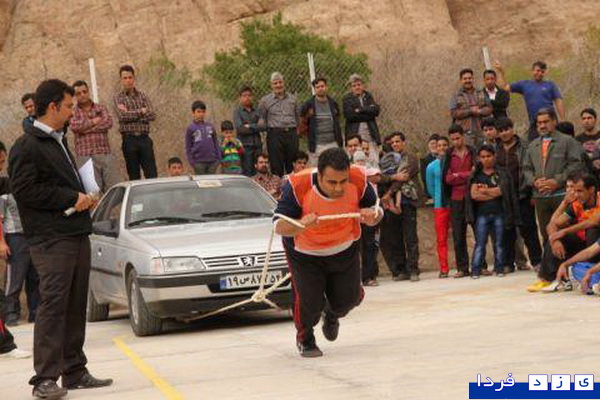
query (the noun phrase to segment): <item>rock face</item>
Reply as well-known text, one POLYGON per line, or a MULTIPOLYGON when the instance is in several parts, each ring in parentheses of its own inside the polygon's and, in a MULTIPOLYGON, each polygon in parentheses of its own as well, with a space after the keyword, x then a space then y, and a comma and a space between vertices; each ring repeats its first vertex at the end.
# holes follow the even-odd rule
POLYGON ((600 3, 596 0, 507 0, 503 2, 451 0, 339 0, 332 2, 317 0, 168 0, 68 0, 63 2, 35 0, 0 0, 0 88, 20 90, 45 77, 56 76, 70 80, 87 73, 87 57, 94 56, 101 77, 114 77, 117 66, 127 61, 139 65, 161 51, 177 64, 194 71, 213 59, 215 51, 229 49, 239 43, 238 35, 241 22, 253 17, 268 16, 281 11, 284 19, 304 26, 310 31, 329 37, 355 51, 363 51, 375 59, 388 52, 410 47, 425 51, 445 51, 466 46, 478 47, 487 42, 495 54, 557 59, 573 46, 574 41, 600 14, 600 3))

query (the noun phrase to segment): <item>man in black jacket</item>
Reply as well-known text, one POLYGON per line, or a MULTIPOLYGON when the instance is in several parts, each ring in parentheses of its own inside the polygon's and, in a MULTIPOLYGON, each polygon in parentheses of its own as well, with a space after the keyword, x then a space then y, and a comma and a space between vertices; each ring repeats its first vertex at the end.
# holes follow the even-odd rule
POLYGON ((369 92, 364 89, 364 82, 361 76, 357 74, 352 74, 349 79, 349 83, 352 91, 346 95, 343 100, 343 110, 346 121, 345 130, 346 137, 355 134, 361 135, 362 140, 370 144, 368 157, 373 161, 379 162, 379 147, 381 144, 381 139, 376 119, 379 115, 380 109, 379 105, 375 103, 373 96, 369 92))
POLYGON ((343 142, 339 119, 340 113, 339 107, 336 101, 327 94, 327 82, 325 78, 316 78, 312 83, 315 90, 315 95, 302 105, 300 114, 302 122, 306 121, 306 124, 301 123, 301 127, 306 127, 307 132, 299 132, 308 135, 309 159, 309 164, 314 167, 317 163, 319 156, 324 150, 334 147, 343 147, 343 142))
POLYGON ((9 155, 9 173, 11 189, 16 200, 23 225, 24 233, 30 244, 31 255, 39 274, 41 303, 38 309, 34 331, 34 368, 36 373, 29 383, 34 386, 33 395, 40 398, 59 398, 67 395, 67 389, 91 388, 111 385, 112 380, 95 379, 86 368, 87 360, 84 353, 86 307, 91 257, 89 237, 92 225, 89 210, 95 202, 87 195, 64 136, 65 127, 72 115, 74 90, 62 81, 54 79, 41 82, 34 95, 38 120, 16 141, 9 155), (76 212, 70 216, 65 216, 65 210, 75 207, 76 212), (62 388, 55 383, 62 376, 62 388))
POLYGON ((484 93, 486 97, 491 103, 493 110, 492 114, 495 119, 502 117, 507 117, 507 110, 509 106, 510 98, 510 94, 505 90, 498 87, 496 83, 497 79, 496 72, 493 70, 484 70, 484 93))

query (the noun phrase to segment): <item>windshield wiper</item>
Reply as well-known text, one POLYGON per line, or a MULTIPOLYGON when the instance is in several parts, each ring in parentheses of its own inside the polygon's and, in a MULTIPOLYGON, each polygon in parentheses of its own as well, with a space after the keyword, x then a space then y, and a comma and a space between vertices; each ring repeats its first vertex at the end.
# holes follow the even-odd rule
POLYGON ((237 216, 244 217, 262 217, 260 216, 270 217, 274 214, 271 213, 254 211, 230 210, 231 211, 226 211, 207 213, 202 214, 202 217, 216 218, 239 217, 237 216))
POLYGON ((168 224, 173 223, 177 224, 178 223, 189 223, 202 222, 206 222, 206 219, 200 219, 180 217, 168 216, 163 216, 159 217, 152 217, 138 220, 130 222, 127 227, 137 226, 142 224, 154 222, 166 223, 168 224))

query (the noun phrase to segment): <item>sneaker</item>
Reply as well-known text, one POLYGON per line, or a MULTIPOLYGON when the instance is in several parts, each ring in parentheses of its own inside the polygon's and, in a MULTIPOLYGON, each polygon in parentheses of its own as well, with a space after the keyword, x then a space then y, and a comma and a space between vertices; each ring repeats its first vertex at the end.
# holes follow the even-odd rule
POLYGON ((334 341, 337 339, 339 332, 339 319, 336 317, 326 312, 323 312, 322 321, 322 331, 325 338, 329 341, 334 341))
POLYGON ((594 284, 591 289, 593 294, 600 295, 600 284, 594 284))
POLYGON ((24 359, 29 358, 31 357, 31 353, 27 351, 16 348, 8 352, 0 354, 0 358, 13 359, 24 359))
POLYGON ((449 277, 449 273, 447 272, 440 272, 438 276, 440 279, 444 279, 449 277))
POLYGON ((34 387, 32 393, 33 396, 42 399, 58 399, 63 397, 67 395, 68 391, 64 388, 58 386, 55 381, 47 379, 41 382, 34 387))
POLYGON ((412 282, 416 282, 420 281, 420 278, 418 274, 415 273, 410 275, 410 281, 412 282))
POLYGON ((557 281, 553 281, 550 285, 543 288, 540 291, 544 293, 561 292, 568 291, 572 291, 573 289, 573 285, 571 281, 561 282, 557 281))
POLYGON ((480 277, 480 275, 478 274, 472 274, 471 277, 473 279, 479 279, 480 277))
POLYGON ((369 279, 363 282, 363 286, 369 286, 373 287, 375 286, 379 286, 379 284, 377 280, 375 279, 369 279))
POLYGON ((485 276, 491 276, 493 273, 490 271, 486 269, 482 269, 480 273, 480 275, 485 276))
POLYGON ((405 281, 410 279, 410 277, 406 274, 402 274, 404 273, 397 275, 392 277, 392 280, 395 281, 405 281))
POLYGON ((467 272, 461 271, 457 271, 459 272, 455 273, 453 277, 457 279, 469 276, 469 273, 467 272))
POLYGON ((506 273, 504 272, 497 272, 495 273, 496 277, 505 277, 506 275, 506 273))
POLYGON ((306 343, 297 342, 297 346, 301 357, 308 358, 314 358, 323 356, 323 354, 316 344, 315 340, 314 339, 304 342, 306 343))
POLYGON ((544 281, 540 280, 538 280, 533 284, 527 287, 527 291, 532 292, 538 292, 544 288, 551 285, 551 282, 544 281))

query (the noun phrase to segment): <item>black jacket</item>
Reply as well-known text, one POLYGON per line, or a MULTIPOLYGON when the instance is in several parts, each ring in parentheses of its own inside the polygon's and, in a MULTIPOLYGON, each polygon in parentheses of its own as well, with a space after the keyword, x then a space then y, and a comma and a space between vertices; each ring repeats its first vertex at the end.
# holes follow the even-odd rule
MULTIPOLYGON (((446 176, 449 170, 450 164, 450 156, 454 148, 450 147, 447 151, 445 155, 441 158, 442 182, 442 189, 443 204, 450 204, 452 190, 452 186, 446 183, 446 176)), ((467 145, 467 149, 470 154, 473 165, 476 163, 477 155, 475 148, 467 145)))
POLYGON ((345 131, 346 137, 352 134, 358 133, 360 123, 366 122, 372 139, 379 145, 381 145, 381 139, 378 127, 375 118, 379 115, 380 107, 375 102, 372 95, 368 92, 364 90, 364 95, 363 104, 361 105, 360 99, 352 93, 348 93, 343 100, 343 112, 346 120, 345 131))
MULTIPOLYGON (((301 118, 306 118, 308 129, 308 145, 309 151, 313 153, 316 151, 317 141, 317 130, 316 107, 315 103, 317 98, 313 95, 312 98, 305 102, 302 107, 300 113, 301 118)), ((340 124, 340 112, 338 104, 335 100, 328 96, 327 97, 333 120, 334 134, 334 138, 338 145, 338 146, 343 147, 343 141, 340 124)))
MULTIPOLYGON (((496 169, 499 179, 499 186, 502 193, 502 200, 505 229, 511 229, 521 225, 520 208, 519 209, 518 195, 514 189, 514 186, 510 174, 505 170, 501 168, 496 169)), ((469 224, 474 224, 476 220, 474 201, 471 197, 470 190, 475 174, 482 169, 479 165, 471 175, 468 182, 468 189, 465 198, 465 207, 466 219, 469 224)))
POLYGON ((67 140, 63 137, 63 143, 73 164, 69 160, 59 143, 45 132, 32 125, 14 144, 9 155, 9 173, 11 189, 17 203, 25 234, 31 244, 38 244, 66 236, 86 235, 91 233, 92 224, 89 211, 75 213, 69 217, 64 216, 64 211, 76 204, 79 192, 85 191, 74 169, 75 161, 67 146, 67 140))
POLYGON ((510 95, 507 91, 497 87, 497 92, 494 100, 491 100, 488 95, 486 90, 484 89, 485 96, 491 103, 493 110, 493 118, 507 117, 507 110, 509 106, 510 99, 510 95))

